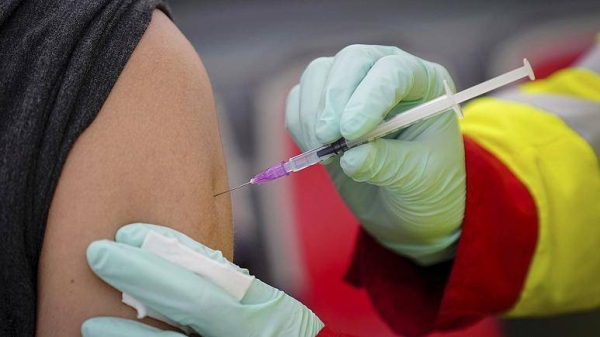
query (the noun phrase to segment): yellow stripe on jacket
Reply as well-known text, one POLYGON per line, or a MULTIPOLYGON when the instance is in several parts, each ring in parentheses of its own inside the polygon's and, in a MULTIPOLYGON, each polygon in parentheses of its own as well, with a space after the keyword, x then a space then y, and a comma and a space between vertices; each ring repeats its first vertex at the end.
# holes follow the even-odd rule
MULTIPOLYGON (((600 306, 600 259, 597 251, 600 246, 600 168, 595 154, 590 145, 560 118, 548 112, 523 103, 505 101, 495 98, 485 98, 474 101, 465 108, 465 118, 461 124, 463 132, 501 160, 529 190, 535 200, 539 219, 539 237, 528 275, 519 300, 508 314, 509 316, 542 315, 574 311, 600 306)), ((557 73, 548 79, 535 82, 522 86, 523 92, 529 94, 550 94, 571 96, 600 103, 600 76, 590 71, 581 69, 568 69, 557 73)), ((600 125, 600 113, 597 121, 600 125)))

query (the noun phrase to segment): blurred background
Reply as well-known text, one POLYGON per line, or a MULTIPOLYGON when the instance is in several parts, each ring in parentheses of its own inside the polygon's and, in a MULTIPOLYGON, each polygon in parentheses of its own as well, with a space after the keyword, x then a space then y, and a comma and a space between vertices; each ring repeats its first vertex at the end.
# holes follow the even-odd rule
MULTIPOLYGON (((285 98, 290 88, 297 83, 303 70, 312 59, 322 56, 332 56, 349 43, 395 45, 422 58, 445 65, 460 90, 521 65, 523 56, 529 58, 539 79, 572 63, 593 43, 595 34, 600 31, 600 0, 518 1, 386 1, 380 0, 306 1, 220 1, 170 0, 174 20, 201 56, 209 74, 215 92, 231 187, 245 182, 260 170, 298 153, 284 129, 285 98)), ((316 167, 269 185, 248 187, 232 194, 236 242, 236 263, 248 268, 260 278, 300 299, 334 329, 358 335, 395 336, 380 319, 363 292, 343 283, 343 277, 351 259, 358 224, 341 202, 322 167, 316 167)), ((489 319, 466 331, 435 336, 600 336, 600 311, 551 318, 504 321, 489 319)))

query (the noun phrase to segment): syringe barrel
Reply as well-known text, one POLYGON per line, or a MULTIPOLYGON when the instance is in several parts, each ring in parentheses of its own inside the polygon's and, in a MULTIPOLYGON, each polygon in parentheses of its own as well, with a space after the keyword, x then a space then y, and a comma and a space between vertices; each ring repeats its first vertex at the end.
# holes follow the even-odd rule
POLYGON ((319 162, 336 155, 339 155, 348 150, 371 141, 377 138, 381 138, 402 128, 410 125, 424 119, 446 111, 451 108, 453 104, 453 100, 446 95, 444 95, 401 113, 378 126, 370 132, 365 135, 354 140, 347 140, 343 138, 335 142, 301 154, 291 158, 286 164, 286 169, 294 172, 319 162))
POLYGON ((401 128, 406 127, 424 119, 439 114, 448 110, 454 105, 453 100, 446 95, 442 95, 432 100, 400 113, 387 121, 384 122, 365 135, 354 140, 346 140, 347 146, 352 148, 365 143, 385 136, 396 131, 401 128))
POLYGON ((285 162, 284 166, 287 172, 296 172, 302 169, 315 164, 325 159, 318 156, 318 152, 328 146, 323 146, 306 152, 305 152, 291 158, 286 162, 285 162))

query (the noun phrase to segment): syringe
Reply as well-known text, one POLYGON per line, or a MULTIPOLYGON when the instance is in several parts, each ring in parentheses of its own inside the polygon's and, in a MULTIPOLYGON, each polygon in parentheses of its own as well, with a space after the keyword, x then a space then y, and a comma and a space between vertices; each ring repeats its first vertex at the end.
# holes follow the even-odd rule
POLYGON ((528 76, 531 80, 535 79, 533 71, 527 59, 523 59, 524 65, 518 68, 481 83, 457 93, 453 94, 447 82, 444 81, 445 94, 401 113, 380 124, 371 131, 358 139, 348 140, 342 138, 335 142, 305 152, 272 166, 256 175, 249 182, 215 195, 216 196, 250 184, 262 184, 288 175, 292 172, 296 172, 325 160, 333 156, 341 154, 350 149, 390 134, 402 128, 452 109, 459 117, 463 117, 459 104, 520 79, 528 76))

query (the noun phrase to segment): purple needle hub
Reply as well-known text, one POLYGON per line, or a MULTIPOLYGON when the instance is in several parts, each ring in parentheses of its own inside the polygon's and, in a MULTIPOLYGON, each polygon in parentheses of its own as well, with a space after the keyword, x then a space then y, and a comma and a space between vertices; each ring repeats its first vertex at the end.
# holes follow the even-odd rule
POLYGON ((251 180, 252 184, 260 184, 264 183, 280 178, 280 177, 289 175, 289 172, 286 171, 284 165, 286 161, 282 161, 282 162, 273 166, 258 174, 251 180))

